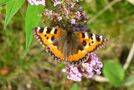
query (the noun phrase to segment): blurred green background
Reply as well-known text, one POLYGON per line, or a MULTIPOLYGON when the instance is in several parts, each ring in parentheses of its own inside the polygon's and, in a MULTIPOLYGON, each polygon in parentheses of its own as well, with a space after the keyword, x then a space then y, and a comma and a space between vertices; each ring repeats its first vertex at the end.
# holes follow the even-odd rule
POLYGON ((89 19, 88 28, 90 28, 92 32, 96 33, 105 37, 109 40, 105 47, 101 49, 96 52, 101 60, 104 64, 104 68, 103 68, 101 76, 94 77, 93 79, 89 79, 83 78, 81 82, 74 82, 66 79, 66 74, 61 71, 64 67, 64 64, 55 64, 49 54, 45 52, 44 48, 34 39, 31 30, 34 27, 42 24, 39 17, 35 17, 42 11, 42 6, 38 6, 34 7, 29 5, 26 0, 1 0, 0 3, 0 90, 134 90, 134 57, 133 59, 134 51, 134 0, 84 0, 81 3, 87 16, 89 19), (126 63, 130 60, 130 64, 126 63), (31 41, 34 40, 34 42, 31 41))

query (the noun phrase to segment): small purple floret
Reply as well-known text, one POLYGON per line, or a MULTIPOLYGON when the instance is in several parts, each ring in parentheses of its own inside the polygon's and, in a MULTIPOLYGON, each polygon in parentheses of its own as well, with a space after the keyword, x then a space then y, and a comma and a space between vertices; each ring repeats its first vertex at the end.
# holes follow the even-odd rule
POLYGON ((103 66, 102 62, 100 61, 99 60, 97 55, 95 54, 90 54, 88 61, 81 64, 82 65, 77 66, 73 65, 69 65, 62 70, 62 71, 67 73, 67 75, 68 73, 67 78, 74 81, 81 81, 82 76, 85 76, 87 78, 92 78, 95 74, 100 75, 101 74, 101 70, 103 66))

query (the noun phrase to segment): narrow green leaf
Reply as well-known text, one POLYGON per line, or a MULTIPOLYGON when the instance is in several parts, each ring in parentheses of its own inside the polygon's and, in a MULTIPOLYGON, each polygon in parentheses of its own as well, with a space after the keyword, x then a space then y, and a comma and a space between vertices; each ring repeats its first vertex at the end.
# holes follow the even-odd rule
POLYGON ((9 0, 0 0, 0 6, 7 3, 9 0))
POLYGON ((6 5, 6 14, 5 23, 5 27, 6 27, 8 23, 9 23, 12 18, 17 12, 21 7, 23 4, 25 0, 10 0, 6 5))
POLYGON ((124 71, 120 64, 108 61, 106 62, 104 62, 104 66, 103 70, 104 76, 108 78, 111 84, 115 86, 116 87, 120 86, 122 83, 124 79, 124 71))
POLYGON ((32 28, 36 27, 38 24, 41 18, 39 15, 41 12, 43 8, 43 6, 35 6, 29 5, 27 9, 25 20, 25 28, 26 42, 26 51, 28 51, 31 45, 33 37, 32 28))
POLYGON ((70 89, 71 90, 78 90, 78 86, 75 82, 70 89))

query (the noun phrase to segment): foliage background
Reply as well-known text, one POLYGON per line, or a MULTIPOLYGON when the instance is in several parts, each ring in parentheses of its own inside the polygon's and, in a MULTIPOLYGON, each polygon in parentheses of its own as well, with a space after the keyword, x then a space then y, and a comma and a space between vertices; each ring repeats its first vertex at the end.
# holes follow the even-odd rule
POLYGON ((105 36, 108 40, 106 47, 96 52, 104 64, 103 72, 101 77, 97 77, 90 79, 83 78, 81 82, 74 82, 66 79, 66 74, 62 73, 61 70, 64 66, 64 64, 55 64, 51 59, 50 55, 46 53, 43 47, 35 41, 32 44, 33 37, 31 29, 36 26, 43 25, 38 14, 42 11, 43 7, 41 6, 31 6, 24 0, 1 0, 0 3, 0 90, 134 90, 134 62, 133 58, 134 50, 134 35, 134 0, 84 0, 81 4, 89 19, 88 28, 90 28, 92 32, 105 36), (129 55, 131 63, 128 64, 128 68, 124 69, 123 67, 126 63, 126 59, 127 61, 129 55))

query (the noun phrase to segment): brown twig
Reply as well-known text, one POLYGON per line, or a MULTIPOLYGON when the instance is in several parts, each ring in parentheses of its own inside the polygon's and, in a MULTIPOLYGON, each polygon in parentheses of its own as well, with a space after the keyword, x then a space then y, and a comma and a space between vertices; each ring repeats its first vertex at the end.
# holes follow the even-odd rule
POLYGON ((94 75, 96 76, 92 77, 92 79, 98 82, 109 82, 108 79, 102 76, 94 75))
POLYGON ((134 55, 134 41, 133 43, 129 53, 125 63, 123 66, 123 69, 126 70, 127 70, 127 69, 130 64, 130 62, 131 62, 134 55))

